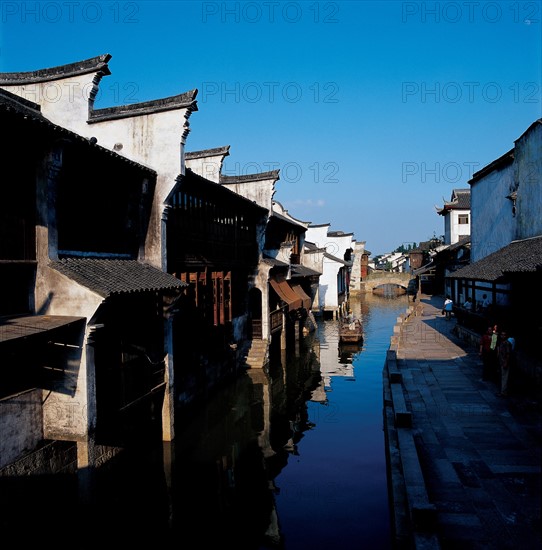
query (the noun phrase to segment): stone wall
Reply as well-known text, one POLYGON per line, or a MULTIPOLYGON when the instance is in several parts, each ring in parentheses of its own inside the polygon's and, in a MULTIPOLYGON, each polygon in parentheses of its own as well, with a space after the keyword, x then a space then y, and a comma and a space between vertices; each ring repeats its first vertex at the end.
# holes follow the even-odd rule
POLYGON ((42 390, 33 389, 0 401, 0 469, 11 463, 24 453, 34 450, 43 438, 43 421, 42 390))

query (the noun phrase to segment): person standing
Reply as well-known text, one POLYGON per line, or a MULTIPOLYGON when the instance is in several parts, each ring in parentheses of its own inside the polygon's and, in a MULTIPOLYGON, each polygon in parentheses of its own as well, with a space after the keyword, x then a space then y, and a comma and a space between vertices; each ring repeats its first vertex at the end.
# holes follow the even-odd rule
POLYGON ((491 342, 493 333, 493 329, 490 325, 482 336, 480 340, 479 352, 482 362, 483 367, 482 372, 482 380, 487 381, 493 379, 495 372, 495 363, 496 351, 491 349, 491 342))
POLYGON ((502 331, 500 335, 498 350, 498 359, 501 377, 501 390, 498 396, 506 397, 508 394, 508 387, 511 355, 512 351, 512 346, 505 331, 502 331))

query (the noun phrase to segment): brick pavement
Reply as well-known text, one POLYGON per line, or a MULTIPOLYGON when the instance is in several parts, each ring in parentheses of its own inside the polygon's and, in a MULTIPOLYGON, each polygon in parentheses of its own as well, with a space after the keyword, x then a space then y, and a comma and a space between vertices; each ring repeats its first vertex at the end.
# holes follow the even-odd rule
POLYGON ((541 524, 542 423, 540 403, 517 386, 506 399, 498 396, 498 384, 481 380, 482 368, 477 349, 456 337, 453 332, 455 320, 446 321, 441 314, 442 298, 421 295, 419 301, 397 322, 383 373, 384 387, 384 414, 395 547, 400 548, 432 548, 474 550, 542 549, 541 524))

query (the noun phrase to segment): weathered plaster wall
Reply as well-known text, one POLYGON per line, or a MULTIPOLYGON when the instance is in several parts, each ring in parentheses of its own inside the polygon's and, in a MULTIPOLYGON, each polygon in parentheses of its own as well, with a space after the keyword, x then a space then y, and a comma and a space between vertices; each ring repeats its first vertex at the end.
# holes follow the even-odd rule
POLYGON ((506 198, 514 186, 514 170, 511 164, 500 170, 495 170, 471 185, 471 209, 472 213, 471 234, 471 259, 473 263, 485 257, 510 243, 515 238, 515 219, 512 215, 512 206, 510 200, 506 198))
POLYGON ((289 242, 282 242, 279 250, 277 251, 276 258, 278 260, 289 264, 293 248, 293 243, 289 242))
MULTIPOLYGON (((22 455, 33 450, 43 438, 42 407, 42 394, 41 390, 34 389, 0 401, 0 469, 12 462, 22 455)), ((2 365, 2 368, 15 368, 15 365, 2 365)))
POLYGON ((315 252, 311 251, 309 252, 305 252, 302 256, 302 265, 318 272, 322 272, 323 268, 323 252, 315 252))
POLYGON ((158 268, 165 270, 166 266, 165 250, 166 244, 163 238, 162 216, 165 200, 174 188, 177 177, 184 172, 184 139, 188 131, 188 119, 190 112, 187 108, 99 122, 89 125, 87 133, 97 138, 98 144, 115 151, 119 154, 157 171, 156 186, 145 250, 145 261, 158 268))
POLYGON ((517 225, 515 239, 522 239, 542 235, 542 217, 541 213, 542 207, 542 124, 538 124, 516 141, 514 153, 514 164, 515 178, 518 183, 516 210, 517 210, 516 221, 517 225))
POLYGON ((276 179, 271 179, 251 181, 246 181, 234 183, 223 183, 223 185, 238 194, 246 198, 267 209, 271 212, 272 210, 272 199, 275 192, 275 185, 276 179))
POLYGON ((84 136, 88 136, 89 129, 87 124, 90 95, 95 87, 93 80, 96 73, 90 73, 50 81, 20 85, 9 86, 3 85, 1 88, 40 105, 42 114, 56 124, 84 136))
MULTIPOLYGON (((94 399, 89 400, 89 396, 94 396, 94 392, 90 385, 94 381, 93 373, 88 370, 94 367, 87 362, 86 344, 87 335, 80 341, 80 348, 69 348, 65 373, 52 393, 48 394, 44 407, 44 432, 47 438, 79 440, 87 436, 89 431, 95 424, 96 413, 94 399)), ((48 306, 46 313, 52 315, 65 315, 83 317, 90 321, 104 299, 49 267, 40 267, 41 277, 39 277, 41 283, 37 286, 43 294, 47 293, 48 306)))
POLYGON ((254 286, 261 291, 262 303, 262 339, 266 339, 270 338, 270 332, 269 317, 270 313, 269 304, 269 272, 271 268, 268 264, 260 263, 257 273, 255 277, 254 286))
POLYGON ((185 163, 187 168, 191 169, 195 173, 207 179, 216 183, 219 183, 224 158, 224 154, 213 156, 208 156, 196 158, 186 159, 185 163))

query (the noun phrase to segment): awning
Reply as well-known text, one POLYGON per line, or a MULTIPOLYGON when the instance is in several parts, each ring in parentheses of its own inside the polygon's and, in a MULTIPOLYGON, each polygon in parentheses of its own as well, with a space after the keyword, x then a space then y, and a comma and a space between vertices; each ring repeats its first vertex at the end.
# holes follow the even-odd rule
POLYGON ((278 295, 288 306, 289 311, 295 310, 302 307, 302 299, 299 294, 294 291, 290 285, 285 279, 281 278, 271 278, 270 283, 272 287, 278 295))
POLYGON ((33 315, 31 316, 23 316, 5 317, 0 319, 0 343, 17 341, 22 342, 27 339, 40 337, 49 338, 54 334, 59 338, 59 330, 80 323, 86 323, 86 317, 59 316, 47 315, 33 315))
POLYGON ((110 296, 140 292, 179 291, 182 287, 186 287, 189 283, 183 282, 172 275, 148 264, 134 260, 108 259, 96 259, 84 257, 86 258, 68 258, 50 262, 50 266, 64 275, 92 291, 105 298, 110 296))
POLYGON ((311 298, 307 295, 303 289, 300 284, 294 284, 293 283, 292 288, 298 296, 302 299, 302 304, 304 309, 305 308, 308 312, 311 308, 311 302, 312 302, 311 298))

